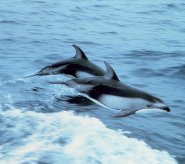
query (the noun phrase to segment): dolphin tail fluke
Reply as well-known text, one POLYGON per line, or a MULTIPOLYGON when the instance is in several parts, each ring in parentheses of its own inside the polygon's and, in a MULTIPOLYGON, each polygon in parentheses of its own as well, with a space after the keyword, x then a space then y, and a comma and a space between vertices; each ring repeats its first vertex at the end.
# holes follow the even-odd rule
POLYGON ((135 111, 134 111, 123 110, 119 112, 116 114, 112 116, 116 118, 122 117, 126 117, 130 115, 135 114, 135 111))

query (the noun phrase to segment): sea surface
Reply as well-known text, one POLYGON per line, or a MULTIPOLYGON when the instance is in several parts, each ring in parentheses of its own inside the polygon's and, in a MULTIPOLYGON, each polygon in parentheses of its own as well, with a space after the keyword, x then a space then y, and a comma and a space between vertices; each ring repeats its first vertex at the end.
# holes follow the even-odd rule
POLYGON ((143 0, 115 0, 73 1, 51 0, 0 0, 0 7, 0 164, 88 164, 149 164, 164 164, 185 163, 185 0, 157 0, 153 1, 143 0), (24 78, 30 74, 35 73, 43 67, 54 62, 69 58, 75 55, 75 51, 71 44, 76 44, 82 48, 90 60, 105 69, 103 61, 110 63, 122 81, 159 97, 172 108, 170 113, 148 113, 138 114, 123 118, 112 118, 113 111, 101 107, 80 96, 73 90, 61 85, 50 85, 48 81, 60 80, 64 81, 69 79, 63 76, 55 76, 24 78))

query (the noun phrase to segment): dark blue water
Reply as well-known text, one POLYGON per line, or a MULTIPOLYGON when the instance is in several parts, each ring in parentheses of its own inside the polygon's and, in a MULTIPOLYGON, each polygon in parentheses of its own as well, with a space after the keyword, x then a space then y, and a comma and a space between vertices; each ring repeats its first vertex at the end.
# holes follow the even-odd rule
POLYGON ((0 163, 50 163, 54 164, 63 163, 117 163, 185 163, 185 90, 185 4, 183 0, 174 1, 170 0, 156 1, 139 0, 133 1, 97 1, 85 1, 35 0, 30 1, 22 0, 1 0, 0 5, 0 103, 0 163), (71 44, 77 44, 84 50, 89 59, 104 68, 103 60, 105 60, 112 65, 122 81, 149 92, 165 101, 173 111, 169 113, 159 113, 136 115, 119 119, 111 118, 113 112, 83 100, 70 98, 77 93, 62 86, 50 86, 46 81, 58 79, 67 80, 62 76, 35 77, 26 80, 24 76, 34 73, 48 64, 74 56, 74 50, 71 44))

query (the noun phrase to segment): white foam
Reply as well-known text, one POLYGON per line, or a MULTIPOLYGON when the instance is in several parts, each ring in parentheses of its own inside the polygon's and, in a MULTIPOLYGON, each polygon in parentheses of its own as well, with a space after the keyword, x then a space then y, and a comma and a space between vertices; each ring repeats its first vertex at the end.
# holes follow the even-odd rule
POLYGON ((7 140, 0 148, 0 164, 9 163, 13 164, 30 163, 38 163, 38 161, 48 163, 57 164, 61 163, 80 164, 86 164, 84 163, 93 164, 99 163, 108 164, 121 164, 126 163, 133 164, 137 163, 142 164, 155 164, 162 163, 173 164, 177 162, 166 152, 157 150, 151 148, 144 142, 137 139, 127 137, 122 132, 109 129, 98 119, 89 117, 75 116, 72 112, 47 113, 38 113, 30 111, 24 112, 17 109, 13 109, 8 111, 1 111, 0 115, 2 120, 1 125, 1 130, 6 132, 6 137, 13 140, 7 140))

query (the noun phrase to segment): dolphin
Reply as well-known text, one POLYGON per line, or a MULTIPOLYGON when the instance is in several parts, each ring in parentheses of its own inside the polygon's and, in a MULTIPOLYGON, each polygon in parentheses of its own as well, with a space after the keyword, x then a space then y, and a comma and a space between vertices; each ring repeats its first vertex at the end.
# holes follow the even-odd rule
POLYGON ((51 83, 60 84, 64 84, 68 86, 73 88, 97 104, 109 109, 116 110, 120 111, 118 113, 113 116, 116 117, 125 117, 143 111, 163 111, 170 112, 170 108, 160 99, 151 95, 151 94, 145 92, 129 85, 125 84, 121 82, 113 69, 108 63, 104 62, 106 67, 106 71, 104 75, 102 76, 93 77, 85 78, 77 78, 69 80, 65 82, 53 82, 51 83))
POLYGON ((73 57, 72 58, 63 60, 47 66, 41 69, 40 71, 33 75, 28 76, 26 77, 39 76, 52 75, 61 74, 74 77, 87 77, 96 76, 100 76, 104 74, 104 70, 90 61, 89 60, 85 54, 77 45, 73 45, 76 51, 76 55, 73 57))

